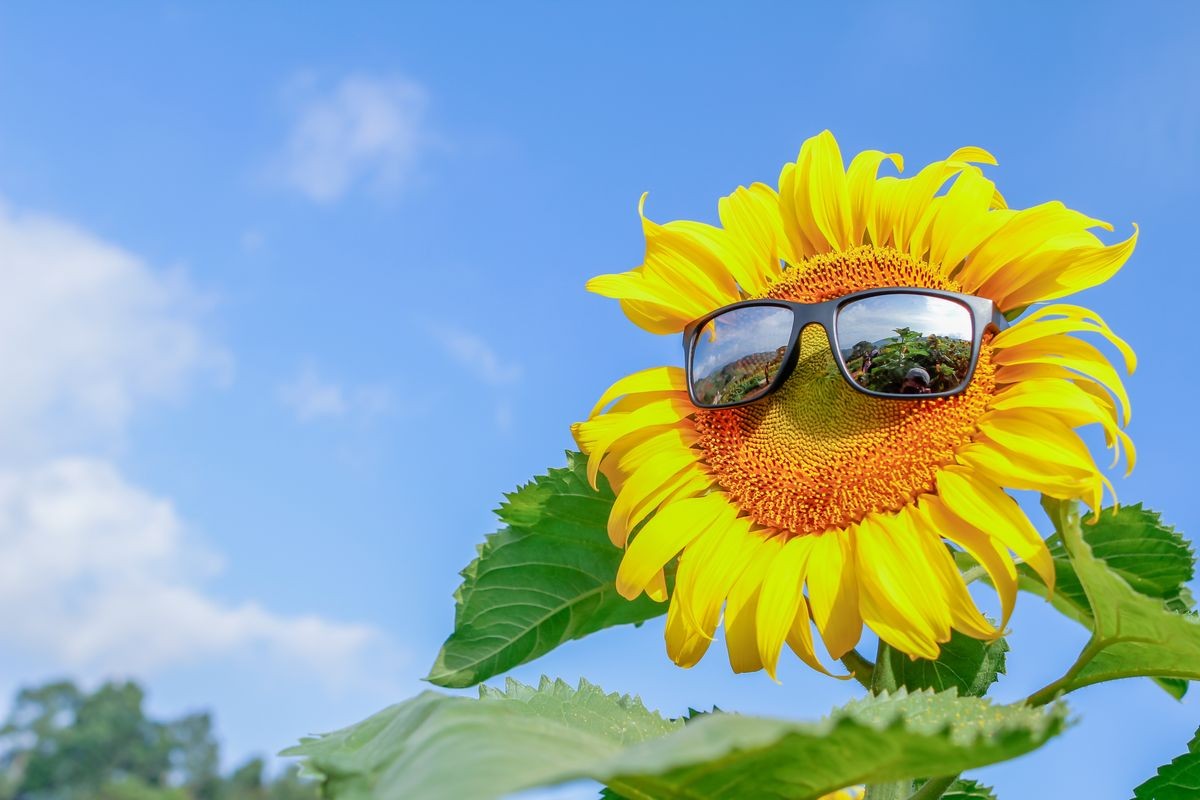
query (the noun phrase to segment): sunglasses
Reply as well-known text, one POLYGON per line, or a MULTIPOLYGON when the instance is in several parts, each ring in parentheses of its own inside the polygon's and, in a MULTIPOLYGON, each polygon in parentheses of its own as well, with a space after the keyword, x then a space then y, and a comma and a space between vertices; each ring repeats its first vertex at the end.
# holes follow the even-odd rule
POLYGON ((926 399, 956 395, 966 389, 975 371, 984 333, 1004 329, 1008 323, 990 299, 947 291, 898 287, 865 290, 824 302, 811 304, 771 299, 741 301, 716 310, 685 326, 683 338, 688 389, 692 403, 701 408, 727 408, 749 404, 767 397, 786 381, 799 361, 799 335, 809 324, 819 324, 826 332, 839 372, 856 390, 879 398, 926 399))

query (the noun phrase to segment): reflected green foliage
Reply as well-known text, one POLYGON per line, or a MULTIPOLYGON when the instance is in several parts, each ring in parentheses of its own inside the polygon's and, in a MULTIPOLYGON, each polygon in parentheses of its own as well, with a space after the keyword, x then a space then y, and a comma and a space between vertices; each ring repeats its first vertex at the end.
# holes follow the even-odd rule
POLYGON ((883 393, 900 394, 950 391, 958 387, 966 375, 970 365, 971 345, 969 341, 953 337, 923 334, 905 326, 894 330, 896 335, 873 343, 864 341, 856 343, 844 356, 849 373, 864 388, 883 393), (927 386, 924 380, 906 382, 906 376, 914 369, 922 369, 929 378, 927 386))
POLYGON ((210 714, 197 712, 169 722, 150 718, 144 713, 144 691, 134 682, 108 682, 89 694, 67 680, 21 690, 0 733, 0 800, 314 800, 318 795, 313 784, 299 781, 293 768, 274 780, 265 779, 262 759, 253 759, 226 777, 219 773, 220 756, 210 714))

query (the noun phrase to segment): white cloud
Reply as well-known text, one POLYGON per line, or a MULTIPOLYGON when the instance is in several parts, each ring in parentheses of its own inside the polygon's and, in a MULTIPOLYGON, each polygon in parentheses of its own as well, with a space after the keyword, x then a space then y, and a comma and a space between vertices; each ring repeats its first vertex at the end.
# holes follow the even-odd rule
POLYGON ((282 154, 279 170, 282 181, 317 203, 334 203, 357 185, 364 184, 379 189, 396 189, 411 177, 418 158, 431 142, 425 123, 427 92, 419 83, 401 76, 385 78, 359 75, 346 77, 329 91, 319 92, 310 81, 294 92, 297 96, 296 119, 282 154))
POLYGON ((391 392, 384 386, 364 385, 347 388, 322 378, 313 365, 305 365, 295 377, 280 388, 280 398, 293 412, 300 422, 310 422, 322 419, 342 418, 351 415, 368 418, 387 411, 392 405, 391 392))
POLYGON ((206 338, 199 324, 205 302, 180 273, 157 272, 134 255, 64 221, 47 216, 13 213, 0 201, 0 384, 0 435, 7 456, 74 444, 121 432, 135 406, 144 400, 177 395, 197 373, 226 374, 231 362, 226 354, 206 338))
POLYGON ((513 408, 510 395, 514 384, 518 382, 523 372, 521 365, 503 358, 496 352, 485 338, 465 328, 438 323, 427 325, 428 332, 467 375, 492 388, 493 419, 498 430, 507 433, 513 428, 513 408))
POLYGON ((379 633, 366 625, 334 623, 312 615, 279 615, 251 602, 223 603, 204 593, 203 581, 220 570, 221 561, 192 542, 171 503, 131 485, 110 464, 91 458, 57 458, 36 468, 0 471, 0 609, 0 644, 18 647, 73 671, 145 673, 171 666, 260 652, 333 681, 343 680, 361 664, 364 651, 378 643, 379 633))
POLYGON ((363 674, 368 647, 375 656, 388 649, 378 633, 370 626, 333 622, 314 615, 282 615, 254 602, 219 600, 204 582, 221 569, 221 558, 194 543, 169 501, 130 484, 106 459, 68 455, 103 448, 124 432, 131 417, 149 402, 182 394, 198 377, 223 378, 233 361, 202 327, 206 303, 180 271, 155 270, 137 256, 67 222, 47 216, 15 213, 0 205, 0 457, 0 650, 49 671, 93 674, 137 674, 200 661, 260 663, 263 658, 278 658, 283 670, 305 665, 313 674, 332 680, 363 674))
POLYGON ((521 376, 522 370, 519 364, 502 359, 484 338, 463 328, 440 325, 431 328, 431 333, 454 360, 477 379, 491 386, 501 386, 515 383, 521 376))

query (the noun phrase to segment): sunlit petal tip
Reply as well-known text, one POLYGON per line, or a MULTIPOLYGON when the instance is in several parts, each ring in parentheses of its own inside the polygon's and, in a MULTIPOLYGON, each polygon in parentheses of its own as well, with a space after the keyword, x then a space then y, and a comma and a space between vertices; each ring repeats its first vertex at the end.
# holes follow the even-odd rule
POLYGON ((982 148, 973 146, 967 146, 958 149, 946 160, 949 162, 959 162, 997 166, 998 162, 992 153, 982 148))

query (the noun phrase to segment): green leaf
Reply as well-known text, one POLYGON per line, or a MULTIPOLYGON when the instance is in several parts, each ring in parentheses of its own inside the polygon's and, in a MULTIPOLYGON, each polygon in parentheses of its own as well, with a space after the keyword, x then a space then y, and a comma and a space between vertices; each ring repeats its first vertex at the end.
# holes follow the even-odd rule
MULTIPOLYGON (((942 800, 997 800, 992 789, 973 780, 957 779, 941 796, 942 800)), ((918 789, 924 781, 920 781, 915 784, 918 789)))
MULTIPOLYGON (((1195 559, 1191 546, 1173 527, 1163 524, 1158 513, 1145 508, 1140 504, 1104 509, 1096 521, 1087 521, 1081 527, 1083 537, 1096 557, 1138 593, 1157 599, 1171 611, 1189 612, 1194 606, 1187 584, 1194 576, 1195 559)), ((1056 574, 1056 590, 1049 599, 1056 609, 1090 629, 1093 625, 1091 606, 1060 534, 1056 533, 1047 540, 1053 557, 1056 574)), ((1046 597, 1045 585, 1026 564, 1019 567, 1019 584, 1022 589, 1046 597)), ((1187 680, 1158 676, 1151 676, 1165 690, 1178 699, 1183 697, 1188 687, 1187 680)))
POLYGON ((464 580, 456 592, 455 629, 442 647, 426 679, 445 687, 468 687, 543 655, 564 642, 616 625, 641 622, 665 613, 666 606, 642 596, 631 603, 618 595, 613 581, 623 552, 609 541, 605 525, 615 496, 602 477, 599 491, 592 489, 586 480, 586 457, 569 451, 566 469, 553 469, 508 495, 496 514, 508 526, 486 538, 477 558, 461 572, 464 580))
MULTIPOLYGON (((1173 527, 1163 524, 1159 514, 1139 504, 1116 509, 1104 509, 1096 521, 1089 520, 1082 525, 1083 536, 1096 558, 1104 561, 1108 568, 1141 594, 1161 600, 1169 609, 1182 612, 1191 610, 1194 604, 1186 584, 1194 577, 1195 556, 1189 543, 1173 527)), ((1087 597, 1068 555, 1060 534, 1055 533, 1048 541, 1056 568, 1055 603, 1067 614, 1090 626, 1091 614, 1087 597)), ((1029 567, 1022 564, 1023 577, 1040 584, 1029 567)), ((1040 593, 1046 593, 1043 585, 1040 593)))
POLYGON ((963 696, 981 697, 1005 670, 1005 653, 1010 649, 1004 639, 991 642, 982 641, 954 631, 949 642, 942 645, 941 653, 936 660, 914 659, 890 647, 887 651, 897 684, 911 689, 932 689, 936 691, 954 688, 963 696))
POLYGON ((1158 768, 1156 775, 1134 789, 1135 800, 1193 800, 1200 795, 1200 729, 1188 745, 1188 752, 1174 759, 1168 764, 1158 768))
POLYGON ((1176 678, 1190 680, 1200 679, 1200 618, 1172 610, 1170 600, 1145 594, 1134 589, 1123 574, 1096 557, 1082 530, 1075 504, 1049 501, 1047 507, 1055 521, 1091 611, 1093 619, 1093 637, 1068 675, 1050 688, 1069 691, 1099 682, 1137 676, 1176 678))
POLYGON ((536 690, 509 680, 505 693, 483 687, 478 700, 427 692, 342 731, 306 741, 283 754, 307 758, 307 768, 323 778, 326 795, 334 800, 364 800, 369 797, 419 797, 425 800, 486 800, 524 789, 589 778, 608 786, 616 796, 630 800, 694 800, 717 797, 808 800, 846 786, 961 771, 1013 758, 1035 749, 1063 728, 1065 707, 994 706, 980 698, 959 698, 955 692, 901 692, 854 701, 816 723, 712 713, 683 724, 647 711, 638 699, 605 693, 581 680, 578 689, 545 679, 536 690))

